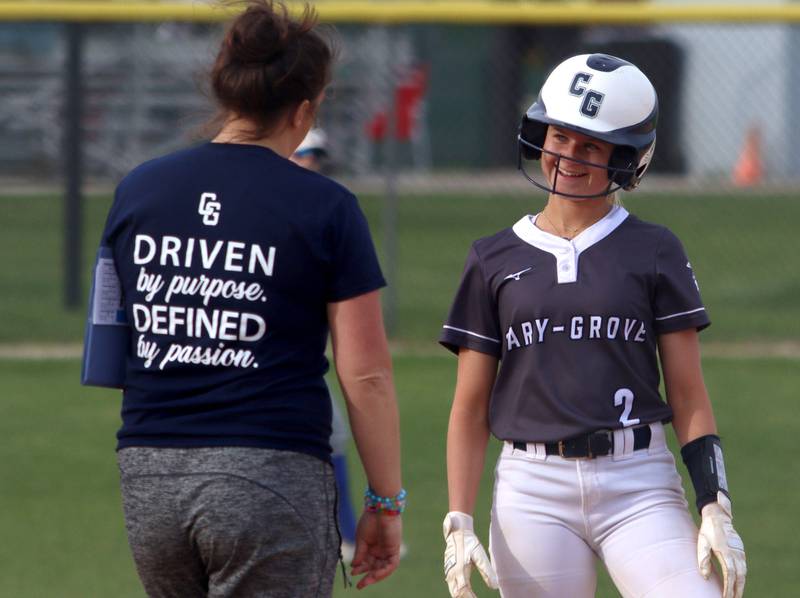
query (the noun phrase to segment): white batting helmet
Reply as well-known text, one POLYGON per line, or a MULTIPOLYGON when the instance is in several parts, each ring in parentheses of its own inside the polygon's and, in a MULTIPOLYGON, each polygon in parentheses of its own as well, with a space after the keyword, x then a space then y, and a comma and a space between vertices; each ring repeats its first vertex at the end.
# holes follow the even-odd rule
POLYGON ((650 163, 655 146, 658 103, 656 92, 651 82, 636 66, 622 59, 604 54, 585 54, 572 57, 559 64, 548 76, 536 100, 523 117, 518 136, 519 166, 527 178, 537 186, 551 192, 551 188, 535 181, 522 169, 522 159, 536 160, 540 158, 548 125, 554 125, 575 131, 609 143, 615 146, 607 166, 610 184, 606 194, 620 189, 631 190, 638 185, 650 163))

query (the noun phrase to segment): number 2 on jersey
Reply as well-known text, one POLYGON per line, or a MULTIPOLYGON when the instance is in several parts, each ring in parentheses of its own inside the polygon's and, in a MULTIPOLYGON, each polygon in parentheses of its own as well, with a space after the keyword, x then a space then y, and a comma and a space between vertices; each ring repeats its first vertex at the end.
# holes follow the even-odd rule
POLYGON ((639 418, 629 419, 633 407, 634 395, 630 389, 622 388, 617 390, 614 396, 614 405, 617 407, 621 406, 624 401, 624 408, 619 420, 625 428, 626 427, 641 423, 639 418))

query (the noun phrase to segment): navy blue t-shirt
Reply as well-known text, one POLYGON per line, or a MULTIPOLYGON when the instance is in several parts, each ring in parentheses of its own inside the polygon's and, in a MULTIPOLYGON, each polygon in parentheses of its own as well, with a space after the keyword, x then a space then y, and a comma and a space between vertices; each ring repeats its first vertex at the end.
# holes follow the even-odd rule
POLYGON ((323 377, 329 368, 325 354, 328 332, 326 305, 367 293, 385 285, 365 219, 354 196, 340 184, 296 165, 262 146, 207 143, 145 163, 131 172, 118 186, 101 242, 112 250, 131 330, 118 448, 133 446, 180 447, 215 446, 251 446, 305 452, 327 460, 330 454, 331 400, 323 377))

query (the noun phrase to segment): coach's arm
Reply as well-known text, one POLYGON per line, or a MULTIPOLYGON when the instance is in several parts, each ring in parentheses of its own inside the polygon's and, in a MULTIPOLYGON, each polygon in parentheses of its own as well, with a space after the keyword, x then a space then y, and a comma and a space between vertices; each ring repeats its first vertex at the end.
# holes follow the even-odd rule
MULTIPOLYGON (((399 418, 393 379, 391 359, 383 323, 379 291, 373 291, 347 300, 328 304, 328 314, 335 367, 346 404, 353 437, 371 489, 381 497, 396 497, 401 489, 399 418)), ((402 530, 401 517, 364 511, 357 527, 356 549, 352 564, 352 574, 367 573, 358 584, 359 589, 381 580, 391 574, 398 567, 402 530)))

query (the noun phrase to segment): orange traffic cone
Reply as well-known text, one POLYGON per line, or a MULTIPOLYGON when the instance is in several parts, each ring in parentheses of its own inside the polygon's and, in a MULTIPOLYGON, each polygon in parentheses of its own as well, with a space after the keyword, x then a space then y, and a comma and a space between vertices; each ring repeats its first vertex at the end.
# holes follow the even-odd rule
POLYGON ((742 150, 736 163, 732 175, 733 183, 737 186, 752 186, 758 184, 761 180, 762 176, 761 143, 759 130, 753 126, 748 129, 742 148, 742 150))

